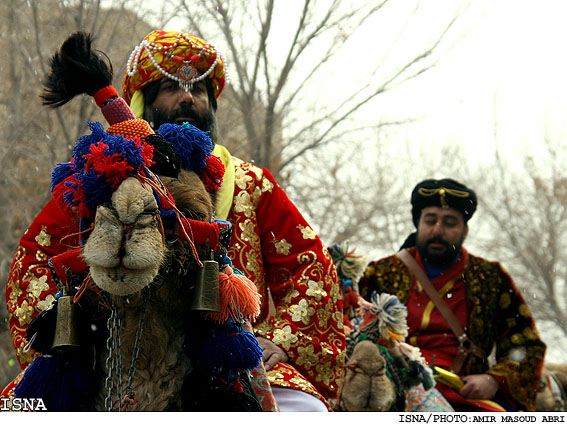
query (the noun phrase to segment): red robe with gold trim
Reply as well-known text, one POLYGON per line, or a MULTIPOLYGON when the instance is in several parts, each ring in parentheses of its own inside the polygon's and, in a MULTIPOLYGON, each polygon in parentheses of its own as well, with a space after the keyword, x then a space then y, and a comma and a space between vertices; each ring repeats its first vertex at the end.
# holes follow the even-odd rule
POLYGON ((316 396, 330 399, 336 397, 345 356, 345 342, 342 313, 342 298, 335 268, 330 255, 318 237, 283 191, 277 184, 269 171, 235 158, 235 189, 233 206, 228 218, 233 224, 233 236, 229 255, 236 267, 242 270, 257 286, 262 296, 262 311, 254 325, 255 333, 270 340, 283 349, 289 357, 289 363, 279 363, 267 373, 272 385, 301 390, 316 396), (276 309, 270 311, 270 296, 276 309))
MULTIPOLYGON (((431 282, 465 328, 470 339, 485 352, 485 358, 472 357, 464 367, 461 375, 488 373, 498 381, 506 402, 521 410, 535 410, 535 403, 545 351, 545 344, 541 341, 532 316, 521 294, 509 275, 500 264, 471 255, 463 248, 461 258, 431 282), (487 357, 495 344, 497 364, 490 368, 487 357), (514 352, 518 354, 526 353, 520 361, 509 359, 508 355, 514 352)), ((369 263, 359 286, 361 295, 367 299, 373 291, 395 294, 408 308, 408 342, 418 347, 430 364, 434 355, 434 365, 448 369, 457 350, 458 341, 446 322, 406 266, 395 255, 369 263)), ((479 403, 464 399, 453 390, 441 384, 436 385, 456 409, 473 410, 487 410, 493 408, 489 403, 479 403)), ((421 267, 425 269, 416 247, 408 249, 421 267)))
MULTIPOLYGON (((267 373, 271 384, 305 391, 327 403, 326 398, 336 397, 344 359, 345 340, 342 321, 342 299, 332 259, 320 240, 268 171, 234 158, 235 170, 235 186, 233 203, 228 219, 233 223, 233 235, 229 253, 234 265, 255 282, 262 296, 261 314, 254 325, 256 334, 267 338, 283 349, 289 357, 289 364, 279 363, 267 373), (276 311, 270 311, 270 296, 276 311)), ((57 290, 47 264, 49 258, 78 246, 78 238, 71 237, 62 241, 62 237, 79 232, 77 223, 58 208, 54 201, 50 201, 23 236, 13 262, 6 290, 10 327, 19 362, 24 369, 36 355, 32 350, 25 352, 27 326, 36 315, 50 305, 57 290)), ((13 392, 12 384, 2 395, 13 392)))

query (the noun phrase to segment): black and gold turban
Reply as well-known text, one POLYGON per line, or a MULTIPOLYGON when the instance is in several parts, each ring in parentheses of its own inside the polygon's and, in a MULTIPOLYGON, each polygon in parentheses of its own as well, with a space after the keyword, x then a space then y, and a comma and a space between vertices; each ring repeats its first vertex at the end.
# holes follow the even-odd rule
POLYGON ((429 179, 418 183, 412 192, 411 198, 413 222, 417 228, 423 207, 436 206, 446 208, 454 208, 462 213, 465 223, 471 218, 475 211, 477 206, 477 198, 475 192, 462 184, 452 179, 443 179, 439 180, 429 179))

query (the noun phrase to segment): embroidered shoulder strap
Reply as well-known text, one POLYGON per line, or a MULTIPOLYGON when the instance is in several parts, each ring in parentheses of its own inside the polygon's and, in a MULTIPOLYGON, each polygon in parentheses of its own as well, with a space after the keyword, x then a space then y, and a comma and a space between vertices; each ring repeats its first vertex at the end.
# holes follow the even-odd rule
POLYGON ((462 368, 471 353, 478 357, 483 358, 484 354, 483 350, 475 345, 468 337, 462 326, 452 311, 440 296, 429 279, 424 271, 409 252, 404 249, 396 254, 412 273, 421 284, 428 296, 439 311, 453 332, 457 337, 460 344, 456 355, 451 366, 450 371, 457 374, 462 368))

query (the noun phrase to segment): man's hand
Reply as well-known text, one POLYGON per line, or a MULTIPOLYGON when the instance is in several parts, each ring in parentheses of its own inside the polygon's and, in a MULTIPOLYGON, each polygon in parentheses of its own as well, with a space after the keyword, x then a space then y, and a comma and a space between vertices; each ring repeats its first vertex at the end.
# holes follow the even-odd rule
POLYGON ((286 353, 279 347, 271 341, 265 338, 261 337, 257 337, 258 342, 263 351, 263 355, 262 360, 263 360, 266 371, 270 370, 273 367, 279 362, 287 362, 289 359, 286 353))
POLYGON ((460 391, 460 395, 468 399, 472 399, 489 400, 493 398, 499 389, 499 384, 490 374, 477 374, 464 377, 465 384, 460 391))

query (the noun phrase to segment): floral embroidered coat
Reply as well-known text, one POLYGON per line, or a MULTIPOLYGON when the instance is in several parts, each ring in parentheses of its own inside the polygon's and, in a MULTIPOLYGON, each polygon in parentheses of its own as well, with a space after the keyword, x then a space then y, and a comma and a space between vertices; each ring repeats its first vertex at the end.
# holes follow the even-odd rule
MULTIPOLYGON (((233 234, 229 254, 235 266, 255 282, 262 296, 261 314, 254 325, 255 333, 272 341, 286 352, 290 363, 279 363, 267 373, 271 384, 306 391, 328 404, 326 399, 336 397, 344 359, 345 341, 342 320, 342 299, 333 262, 325 247, 268 171, 234 158, 235 184, 233 203, 228 218, 233 223, 233 234), (270 310, 271 303, 276 309, 270 310)), ((6 290, 7 306, 12 337, 20 365, 25 368, 38 353, 23 349, 27 343, 25 333, 28 325, 35 316, 51 304, 57 291, 47 263, 50 258, 80 244, 75 235, 79 227, 51 200, 37 217, 21 239, 11 270, 6 290)), ((81 262, 73 261, 73 271, 79 272, 81 262)), ((16 380, 10 386, 7 394, 11 393, 16 380)), ((64 273, 58 273, 60 278, 65 279, 64 273)))
MULTIPOLYGON (((508 402, 520 410, 534 410, 540 375, 545 352, 545 344, 541 341, 532 316, 521 294, 509 275, 500 264, 471 255, 463 248, 461 258, 440 276, 431 281, 466 330, 469 338, 485 352, 485 358, 473 357, 465 366, 462 375, 488 373, 498 381, 508 402), (495 344, 497 364, 490 368, 487 357, 495 344), (509 353, 525 353, 521 361, 508 358, 509 353)), ((361 295, 367 299, 373 291, 395 294, 408 308, 409 343, 419 346, 426 359, 430 362, 433 354, 437 366, 448 368, 457 350, 458 342, 447 324, 409 270, 396 255, 369 263, 359 283, 361 295)), ((421 267, 425 270, 416 247, 408 249, 421 267)))
POLYGON ((342 317, 342 298, 335 268, 329 253, 318 237, 283 191, 277 184, 269 171, 235 158, 235 189, 233 206, 228 218, 233 224, 233 235, 229 255, 236 267, 240 269, 255 282, 262 295, 262 311, 254 326, 256 334, 267 338, 283 349, 289 357, 289 363, 279 363, 267 373, 272 385, 301 390, 316 396, 329 399, 336 397, 345 354, 345 341, 342 317), (270 297, 273 302, 274 311, 270 310, 270 297))

